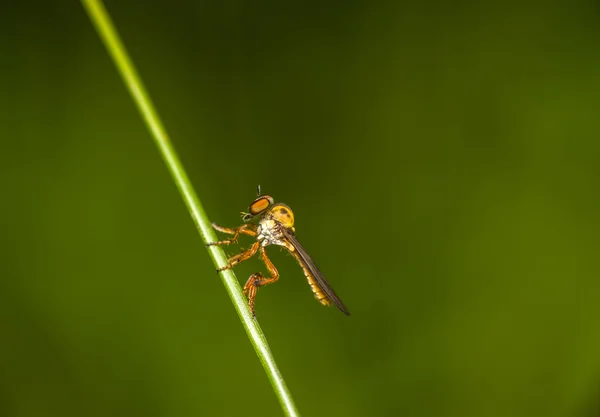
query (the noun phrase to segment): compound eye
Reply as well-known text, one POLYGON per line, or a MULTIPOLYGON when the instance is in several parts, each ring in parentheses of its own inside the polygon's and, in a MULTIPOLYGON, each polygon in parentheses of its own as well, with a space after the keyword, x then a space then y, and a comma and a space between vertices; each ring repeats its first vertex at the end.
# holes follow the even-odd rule
POLYGON ((267 209, 274 203, 273 197, 267 196, 261 196, 252 203, 249 208, 249 215, 255 216, 263 212, 267 209))

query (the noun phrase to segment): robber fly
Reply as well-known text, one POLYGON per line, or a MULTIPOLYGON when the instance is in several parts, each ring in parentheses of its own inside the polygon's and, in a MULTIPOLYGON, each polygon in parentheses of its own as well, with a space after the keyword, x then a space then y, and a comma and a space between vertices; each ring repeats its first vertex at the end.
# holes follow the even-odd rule
POLYGON ((313 260, 295 237, 294 216, 291 208, 282 203, 275 203, 273 197, 266 195, 261 195, 260 186, 258 186, 258 196, 250 205, 247 212, 242 212, 242 218, 245 224, 236 228, 227 228, 211 224, 218 231, 234 236, 229 239, 207 244, 210 245, 228 245, 236 242, 240 234, 256 237, 256 241, 250 249, 228 259, 228 265, 219 269, 218 272, 229 269, 259 253, 272 277, 266 277, 259 272, 252 274, 244 286, 244 294, 248 297, 250 308, 254 316, 255 298, 259 287, 276 282, 279 277, 279 273, 267 255, 265 248, 270 245, 277 245, 285 248, 293 255, 302 268, 316 299, 323 305, 335 304, 344 314, 350 315, 348 310, 325 279, 313 260), (259 219, 257 224, 251 223, 254 219, 259 219))

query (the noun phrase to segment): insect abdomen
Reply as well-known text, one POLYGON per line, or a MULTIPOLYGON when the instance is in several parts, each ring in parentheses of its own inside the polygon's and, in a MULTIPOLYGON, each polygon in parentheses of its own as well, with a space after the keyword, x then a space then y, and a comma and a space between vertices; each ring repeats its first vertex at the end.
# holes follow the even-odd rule
POLYGON ((304 273, 313 292, 316 299, 322 304, 327 306, 331 306, 331 301, 324 292, 320 288, 312 274, 304 264, 302 260, 296 251, 292 252, 292 253, 302 268, 304 273))

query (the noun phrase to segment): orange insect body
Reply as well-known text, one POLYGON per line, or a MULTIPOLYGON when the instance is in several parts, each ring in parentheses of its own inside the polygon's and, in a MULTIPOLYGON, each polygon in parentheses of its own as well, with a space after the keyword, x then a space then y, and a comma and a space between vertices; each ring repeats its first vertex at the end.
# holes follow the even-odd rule
POLYGON ((220 271, 232 268, 239 263, 250 258, 259 252, 272 277, 265 277, 259 272, 252 274, 244 286, 244 294, 248 297, 251 310, 254 316, 255 299, 258 288, 277 281, 279 277, 279 273, 268 257, 265 250, 266 246, 273 245, 281 246, 287 249, 299 263, 317 300, 324 305, 335 304, 345 315, 350 315, 348 310, 325 279, 313 260, 295 237, 294 215, 290 207, 282 203, 275 203, 272 197, 265 195, 261 195, 259 186, 258 196, 250 205, 247 213, 241 213, 245 224, 236 228, 226 228, 213 224, 215 230, 233 235, 231 239, 210 243, 208 245, 227 245, 237 241, 238 235, 243 234, 255 237, 256 241, 249 250, 229 258, 228 265, 218 270, 220 271), (255 218, 259 219, 258 224, 248 223, 255 218))

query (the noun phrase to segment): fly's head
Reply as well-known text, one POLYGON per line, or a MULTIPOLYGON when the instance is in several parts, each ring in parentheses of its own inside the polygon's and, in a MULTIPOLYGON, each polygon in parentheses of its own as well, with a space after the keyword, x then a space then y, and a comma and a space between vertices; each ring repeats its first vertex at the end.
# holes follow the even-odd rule
POLYGON ((242 212, 242 218, 245 223, 252 221, 256 216, 262 217, 266 213, 270 206, 274 205, 274 201, 272 197, 267 195, 259 195, 250 205, 247 212, 242 212))
POLYGON ((270 196, 266 195, 261 195, 259 185, 258 190, 258 196, 250 205, 247 212, 241 212, 244 223, 248 223, 259 218, 258 227, 258 240, 264 241, 269 244, 283 244, 284 230, 293 234, 295 233, 294 222, 294 215, 290 207, 282 203, 274 203, 274 199, 270 196))

